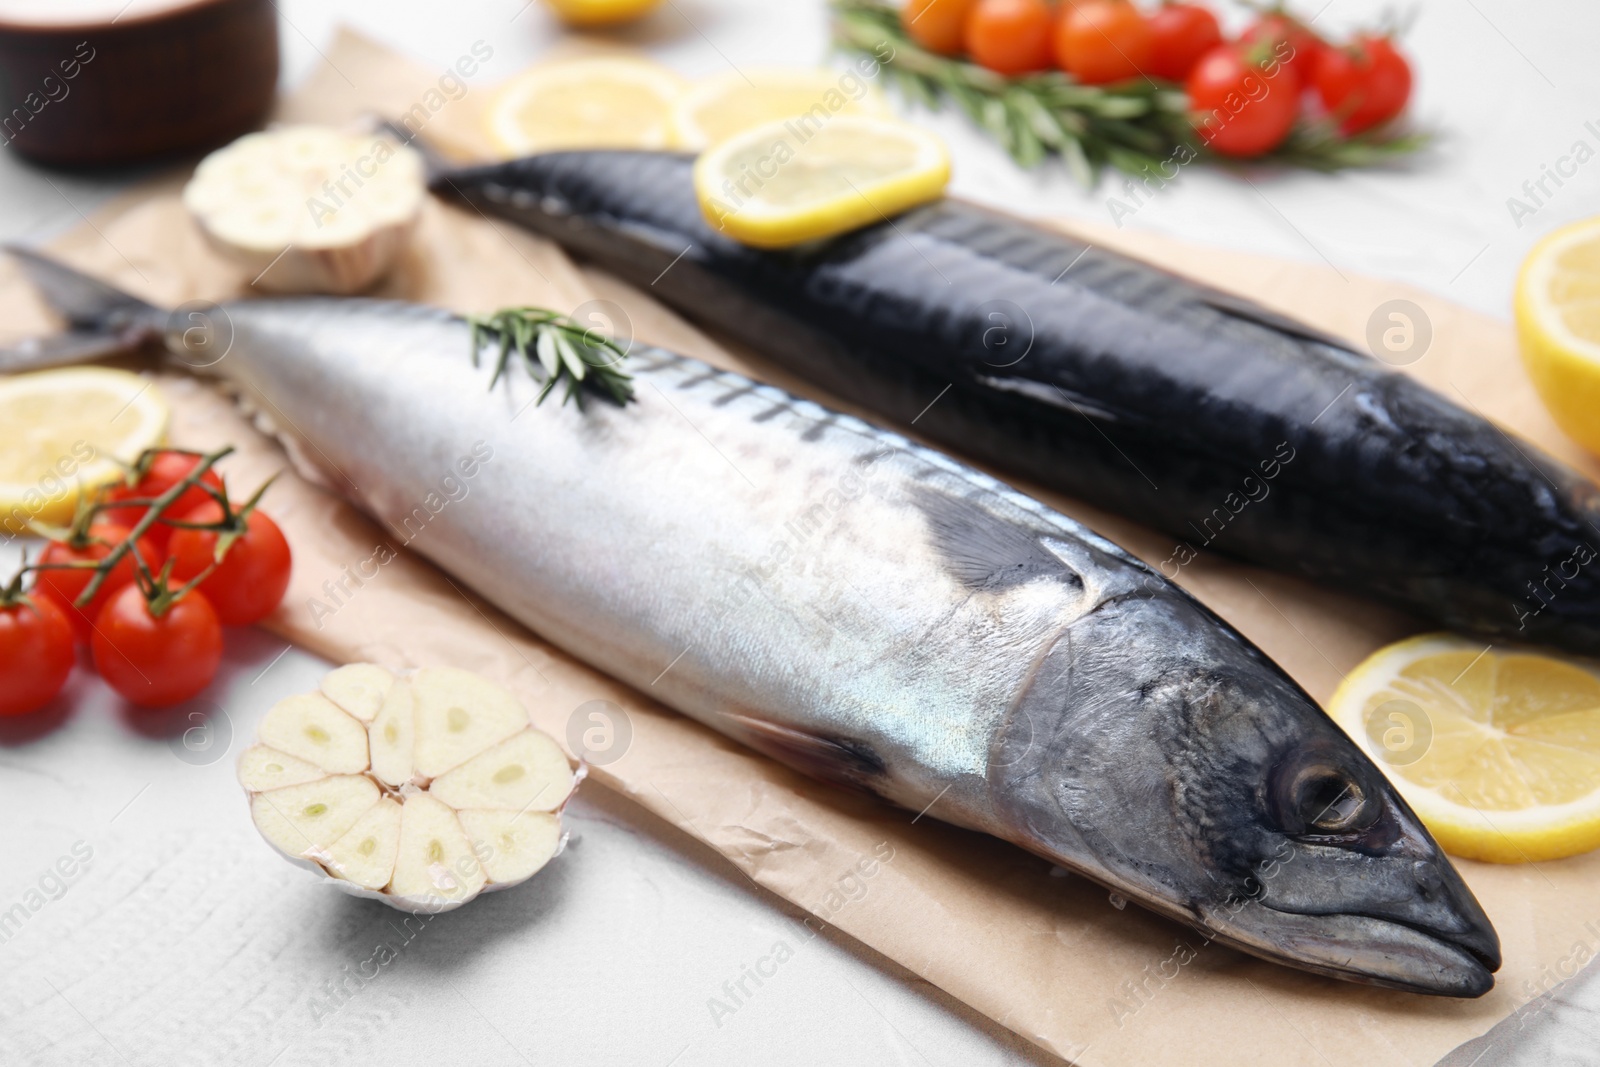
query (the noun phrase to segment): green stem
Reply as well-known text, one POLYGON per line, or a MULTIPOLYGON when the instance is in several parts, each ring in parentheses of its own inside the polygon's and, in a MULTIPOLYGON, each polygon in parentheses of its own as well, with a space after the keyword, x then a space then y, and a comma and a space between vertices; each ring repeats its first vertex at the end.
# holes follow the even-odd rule
MULTIPOLYGON (((231 444, 213 453, 185 453, 199 456, 200 462, 181 480, 155 499, 145 514, 135 525, 124 540, 113 547, 111 552, 96 565, 97 573, 75 601, 75 606, 82 608, 92 601, 108 576, 121 560, 133 550, 136 542, 160 520, 163 512, 190 488, 198 484, 217 462, 233 452, 231 444)), ((142 563, 134 552, 136 564, 142 563)))

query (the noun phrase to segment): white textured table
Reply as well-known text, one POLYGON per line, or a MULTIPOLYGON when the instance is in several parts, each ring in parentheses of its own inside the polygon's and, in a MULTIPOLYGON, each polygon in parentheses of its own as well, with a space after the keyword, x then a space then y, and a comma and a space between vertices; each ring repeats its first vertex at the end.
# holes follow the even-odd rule
MULTIPOLYGON (((65 723, 37 740, 0 735, 0 911, 43 901, 12 928, 0 920, 0 1065, 95 1065, 556 1064, 903 1064, 972 1065, 1056 1061, 865 949, 825 937, 807 938, 791 909, 751 885, 702 846, 595 788, 571 806, 572 851, 532 883, 407 931, 393 914, 336 894, 279 860, 256 838, 232 775, 234 755, 276 698, 312 687, 326 665, 259 632, 231 633, 225 672, 204 700, 217 707, 214 749, 202 757, 138 730, 99 681, 80 671, 62 702, 65 723), (714 1018, 707 1002, 780 941, 794 953, 734 1014, 714 1018), (70 880, 48 874, 65 857, 70 880)), ((1408 38, 1420 72, 1417 115, 1446 134, 1429 161, 1407 172, 1233 177, 1194 169, 1141 203, 1114 181, 1086 193, 1053 168, 1022 175, 954 115, 931 119, 955 148, 958 193, 1016 210, 1113 222, 1112 196, 1124 224, 1409 282, 1503 318, 1517 262, 1540 233, 1600 209, 1600 162, 1591 157, 1560 185, 1525 191, 1581 141, 1600 153, 1600 7, 1579 1, 1431 0, 1408 38), (1533 210, 1517 223, 1506 200, 1515 195, 1533 210)), ((543 12, 518 0, 282 0, 285 77, 293 81, 313 66, 339 20, 443 68, 481 38, 496 51, 470 93, 540 55, 557 36, 543 12)), ((823 5, 743 0, 674 0, 651 22, 623 35, 689 75, 748 65, 812 63, 826 52, 823 5)), ((87 179, 33 170, 0 155, 0 237, 37 239, 66 227, 137 174, 87 179)), ((1376 18, 1380 3, 1329 0, 1317 24, 1335 31, 1376 18)))

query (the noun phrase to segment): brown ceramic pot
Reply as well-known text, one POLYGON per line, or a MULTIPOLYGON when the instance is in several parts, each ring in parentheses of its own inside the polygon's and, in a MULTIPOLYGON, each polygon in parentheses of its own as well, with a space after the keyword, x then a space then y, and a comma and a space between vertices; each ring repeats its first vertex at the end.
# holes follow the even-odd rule
POLYGON ((133 0, 119 16, 120 3, 83 0, 58 5, 0 3, 0 142, 35 161, 58 166, 91 166, 123 163, 189 152, 220 144, 260 124, 271 107, 279 74, 278 19, 272 0, 133 0))

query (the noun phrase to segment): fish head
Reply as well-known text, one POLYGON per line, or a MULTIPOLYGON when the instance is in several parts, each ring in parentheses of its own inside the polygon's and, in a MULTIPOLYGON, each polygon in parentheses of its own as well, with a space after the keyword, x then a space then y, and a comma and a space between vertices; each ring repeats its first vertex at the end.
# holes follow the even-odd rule
POLYGON ((1371 759, 1276 665, 1199 605, 1176 593, 1170 596, 1123 599, 1076 622, 1044 660, 1010 722, 1012 750, 1003 758, 1027 833, 1050 844, 1049 852, 1120 891, 1251 954, 1341 979, 1436 995, 1474 997, 1488 992, 1501 959, 1497 935, 1474 895, 1404 800, 1371 759))
POLYGON ((1263 746, 1245 779, 1255 788, 1213 822, 1198 847, 1229 877, 1230 889, 1194 902, 1207 927, 1238 947, 1277 958, 1286 956, 1303 969, 1391 988, 1446 996, 1477 997, 1491 990, 1501 959, 1498 937, 1480 904, 1418 818, 1375 764, 1320 712, 1294 735, 1263 746))
POLYGON ((659 272, 676 257, 698 258, 685 241, 708 241, 736 248, 730 239, 711 229, 697 203, 693 180, 694 154, 654 150, 600 149, 543 152, 506 161, 435 174, 430 185, 437 194, 465 201, 486 214, 505 217, 587 256, 611 263, 620 251, 649 258, 638 270, 659 272), (670 259, 657 264, 652 253, 666 254, 670 259))

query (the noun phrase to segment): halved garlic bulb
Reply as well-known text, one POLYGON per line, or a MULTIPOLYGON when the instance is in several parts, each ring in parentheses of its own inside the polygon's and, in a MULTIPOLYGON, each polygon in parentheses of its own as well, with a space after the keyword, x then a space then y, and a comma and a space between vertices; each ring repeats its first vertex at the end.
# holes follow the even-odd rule
POLYGON ((425 168, 420 154, 381 135, 354 135, 316 126, 294 126, 249 134, 204 158, 183 193, 183 202, 213 247, 245 269, 259 288, 277 292, 353 293, 371 286, 394 264, 415 226, 425 195, 425 168))
POLYGON ((381 667, 360 663, 331 672, 316 693, 291 696, 271 708, 259 726, 259 742, 241 754, 238 777, 250 798, 251 817, 264 838, 290 860, 330 877, 341 888, 413 912, 437 912, 459 907, 480 893, 524 882, 560 851, 560 811, 577 783, 570 763, 553 738, 529 726, 525 710, 510 692, 472 673, 449 668, 426 668, 400 679, 381 667))

